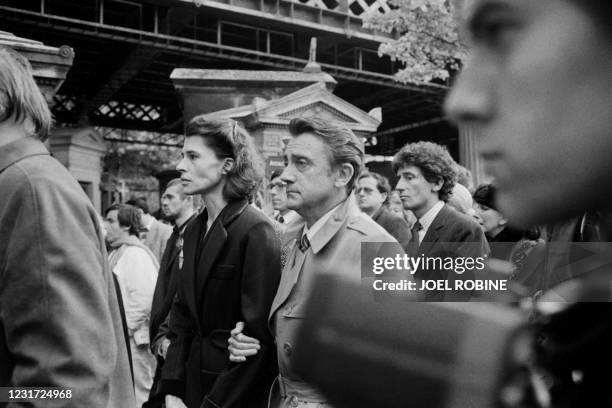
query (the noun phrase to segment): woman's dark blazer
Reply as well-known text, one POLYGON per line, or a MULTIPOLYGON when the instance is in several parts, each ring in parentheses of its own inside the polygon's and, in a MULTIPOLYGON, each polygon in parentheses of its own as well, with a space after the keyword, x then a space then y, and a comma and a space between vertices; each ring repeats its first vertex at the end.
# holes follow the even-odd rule
POLYGON ((200 214, 187 228, 184 235, 184 264, 179 276, 177 295, 170 314, 170 334, 171 343, 163 369, 158 393, 180 396, 189 408, 206 407, 265 407, 269 388, 277 372, 275 343, 267 327, 267 317, 280 279, 280 243, 271 220, 244 200, 229 203, 218 216, 205 238, 207 211, 200 214), (244 334, 260 339, 261 348, 256 356, 250 357, 243 363, 229 363, 227 344, 230 332, 238 321, 245 321, 244 334))

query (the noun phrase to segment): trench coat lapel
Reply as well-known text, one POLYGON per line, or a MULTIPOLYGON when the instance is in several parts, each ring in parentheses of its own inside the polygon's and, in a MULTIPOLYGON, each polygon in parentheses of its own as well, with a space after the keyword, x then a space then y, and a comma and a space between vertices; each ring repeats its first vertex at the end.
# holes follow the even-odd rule
POLYGON ((282 271, 279 286, 270 310, 269 319, 271 319, 275 311, 279 308, 289 295, 296 283, 305 258, 302 254, 298 254, 297 241, 301 236, 305 223, 303 219, 299 219, 289 224, 283 235, 281 242, 281 251, 287 251, 287 258, 282 271), (295 264, 298 260, 299 265, 295 264))
MULTIPOLYGON (((297 247, 297 240, 301 238, 305 221, 301 219, 298 223, 288 225, 284 240, 282 245, 289 245, 287 261, 281 275, 281 280, 270 311, 269 320, 270 327, 273 315, 282 305, 290 295, 300 276, 305 259, 309 252, 302 254, 297 247)), ((336 234, 344 224, 348 215, 358 210, 352 196, 342 203, 312 239, 310 243, 312 252, 309 256, 313 256, 320 252, 336 234)), ((306 273, 314 272, 313 270, 306 273)))

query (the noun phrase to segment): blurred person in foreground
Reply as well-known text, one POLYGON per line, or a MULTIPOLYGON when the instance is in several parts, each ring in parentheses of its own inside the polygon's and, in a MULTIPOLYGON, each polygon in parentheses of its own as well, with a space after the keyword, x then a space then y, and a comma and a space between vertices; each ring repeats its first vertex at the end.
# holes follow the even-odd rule
POLYGON ((155 398, 155 390, 160 378, 163 365, 170 342, 168 333, 170 308, 176 294, 177 280, 184 261, 183 247, 184 237, 184 232, 188 223, 196 217, 200 199, 199 195, 185 195, 181 180, 177 178, 169 181, 161 197, 161 209, 163 216, 174 224, 172 234, 168 240, 161 260, 151 308, 150 331, 150 340, 151 350, 158 362, 149 401, 148 400, 146 408, 161 407, 163 401, 155 398))
POLYGON ((272 220, 259 210, 248 204, 248 200, 260 185, 264 172, 263 162, 250 135, 233 120, 210 120, 198 115, 187 124, 181 162, 177 165, 185 194, 201 194, 206 208, 186 227, 183 246, 184 260, 177 282, 177 295, 170 312, 170 342, 157 391, 160 396, 165 396, 166 408, 186 407, 193 408, 217 407, 232 408, 266 407, 269 388, 276 374, 274 341, 267 328, 267 317, 280 279, 280 246, 272 220), (244 364, 228 364, 227 340, 231 330, 237 321, 244 321, 244 332, 260 339, 261 348, 259 354, 244 364))
POLYGON ((47 139, 52 123, 51 115, 46 102, 34 81, 28 60, 10 49, 0 47, 0 349, 0 387, 58 387, 71 392, 71 399, 38 399, 28 403, 35 407, 135 407, 128 355, 114 283, 108 264, 101 225, 94 207, 77 182, 64 166, 51 157, 43 142, 47 139))
MULTIPOLYGON (((471 56, 446 101, 446 112, 458 123, 470 126, 478 136, 479 152, 500 191, 496 199, 500 211, 513 223, 526 227, 580 216, 587 210, 610 210, 612 193, 608 186, 612 180, 612 92, 612 41, 610 1, 538 0, 465 0, 457 3, 472 48, 471 56)), ((582 300, 610 300, 610 264, 601 268, 594 268, 542 295, 535 309, 548 316, 535 322, 544 341, 538 344, 537 364, 552 378, 547 382, 551 396, 549 406, 575 407, 612 406, 612 395, 609 390, 609 369, 612 364, 610 315, 612 311, 611 303, 573 303, 582 300), (549 299, 561 299, 570 303, 549 303, 549 299)))
POLYGON ((122 297, 129 340, 134 378, 134 385, 136 397, 136 407, 140 407, 147 399, 151 387, 156 366, 156 361, 149 349, 149 326, 152 300, 159 266, 154 255, 140 240, 138 236, 142 227, 140 213, 136 207, 124 204, 116 204, 106 209, 104 224, 106 232, 106 239, 112 249, 109 255, 109 262, 112 272, 116 275, 122 297))

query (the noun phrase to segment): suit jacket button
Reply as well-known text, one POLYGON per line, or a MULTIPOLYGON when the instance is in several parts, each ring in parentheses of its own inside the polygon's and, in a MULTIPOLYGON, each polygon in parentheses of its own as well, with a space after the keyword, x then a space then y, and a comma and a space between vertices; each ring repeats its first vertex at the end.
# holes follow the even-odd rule
POLYGON ((283 348, 284 351, 286 355, 290 356, 292 352, 292 347, 290 343, 284 343, 283 348))

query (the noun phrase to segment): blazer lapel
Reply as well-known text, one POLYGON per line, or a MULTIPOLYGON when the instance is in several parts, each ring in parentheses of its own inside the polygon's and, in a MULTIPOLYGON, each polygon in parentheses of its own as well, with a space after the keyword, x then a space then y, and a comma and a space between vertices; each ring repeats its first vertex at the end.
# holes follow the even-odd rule
POLYGON ((205 211, 194 220, 192 224, 187 227, 184 234, 184 243, 183 247, 184 255, 184 265, 178 274, 185 283, 184 287, 188 289, 185 291, 186 303, 194 316, 197 316, 195 296, 195 275, 198 266, 197 262, 198 258, 196 255, 202 255, 196 253, 200 248, 199 241, 205 231, 207 218, 205 211))
POLYGON ((447 220, 448 213, 448 209, 445 204, 435 218, 424 237, 422 242, 419 248, 419 253, 428 254, 432 247, 439 241, 440 237, 440 233, 446 224, 447 220))
POLYGON ((228 237, 227 228, 245 209, 248 204, 247 200, 241 200, 228 203, 211 226, 211 230, 206 235, 200 248, 202 252, 199 256, 199 260, 196 269, 195 301, 200 301, 203 291, 211 271, 224 247, 228 237))

